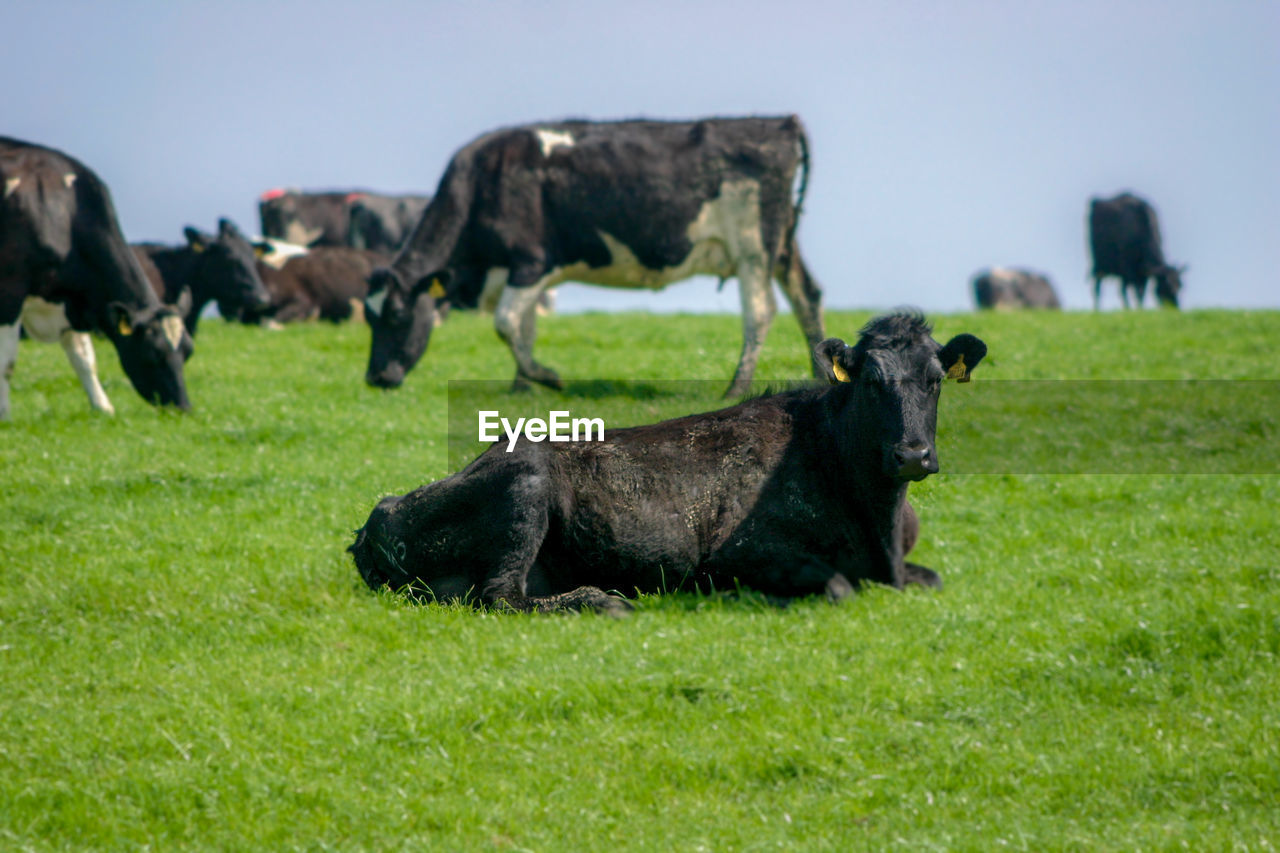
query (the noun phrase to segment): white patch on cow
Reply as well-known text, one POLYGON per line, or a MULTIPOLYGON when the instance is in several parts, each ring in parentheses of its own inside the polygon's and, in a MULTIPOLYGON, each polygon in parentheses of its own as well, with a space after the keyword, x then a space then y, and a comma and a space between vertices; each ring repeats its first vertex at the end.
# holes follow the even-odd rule
POLYGON ((69 189, 73 186, 77 179, 77 175, 74 173, 67 173, 63 175, 64 186, 69 189))
POLYGON ((322 227, 309 228, 297 221, 292 221, 285 227, 285 240, 289 243, 304 246, 308 246, 325 232, 322 227))
POLYGON ((539 142, 543 156, 548 157, 558 147, 572 148, 575 143, 572 135, 568 132, 557 131, 549 129, 540 129, 535 132, 539 142))
POLYGON ((4 197, 7 198, 14 192, 21 182, 21 177, 10 177, 5 179, 4 192, 4 197))
POLYGON ((509 269, 505 267, 492 267, 487 272, 478 303, 480 309, 487 312, 496 310, 499 300, 502 295, 509 276, 509 269))
POLYGON ((704 204, 686 230, 686 235, 693 245, 687 257, 674 266, 656 269, 645 266, 628 246, 606 232, 598 232, 611 255, 611 264, 594 269, 582 262, 555 270, 548 278, 551 285, 571 281, 614 287, 659 289, 697 275, 712 275, 723 279, 738 275, 743 262, 763 269, 766 257, 760 219, 760 187, 758 182, 745 180, 723 183, 719 197, 704 204))
POLYGON ((256 237, 249 240, 250 244, 265 243, 271 247, 269 251, 260 258, 261 262, 277 270, 282 269, 288 260, 293 257, 306 255, 310 250, 307 246, 291 243, 273 238, 266 238, 256 237))
POLYGON ((369 294, 365 299, 366 309, 368 314, 376 318, 381 316, 388 292, 385 288, 374 293, 369 294))
POLYGON ((59 303, 52 303, 35 296, 29 296, 24 300, 21 323, 33 339, 48 343, 58 341, 63 333, 71 328, 65 312, 65 306, 59 303))
POLYGON ((177 351, 181 343, 184 330, 184 325, 182 319, 175 315, 166 315, 161 320, 162 331, 166 340, 170 345, 172 350, 177 351))

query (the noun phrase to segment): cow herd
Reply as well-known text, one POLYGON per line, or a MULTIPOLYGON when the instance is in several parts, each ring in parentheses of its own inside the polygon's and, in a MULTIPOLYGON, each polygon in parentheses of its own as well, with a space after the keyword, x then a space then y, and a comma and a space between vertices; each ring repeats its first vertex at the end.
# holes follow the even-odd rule
MULTIPOLYGON (((801 257, 795 234, 809 178, 809 139, 796 116, 669 121, 557 122, 502 129, 476 138, 452 156, 434 196, 271 190, 259 199, 262 236, 247 236, 227 218, 211 233, 188 226, 184 245, 126 244, 106 185, 83 163, 49 148, 0 136, 0 421, 9 415, 9 384, 21 335, 61 343, 95 410, 113 411, 96 375, 92 332, 110 340, 133 387, 150 403, 190 408, 183 372, 202 313, 212 301, 225 319, 264 325, 318 318, 336 321, 363 316, 372 331, 366 382, 393 389, 424 356, 433 328, 450 309, 488 309, 515 362, 514 389, 562 386, 557 372, 534 358, 537 309, 561 281, 656 290, 699 274, 737 280, 742 309, 742 348, 726 397, 745 394, 775 313, 774 282, 786 297, 807 340, 813 374, 827 384, 758 397, 720 411, 612 432, 600 443, 519 444, 514 454, 489 450, 456 475, 378 504, 350 549, 368 585, 516 610, 623 609, 624 600, 605 592, 748 586, 778 598, 822 593, 839 600, 863 582, 938 585, 937 573, 904 560, 919 532, 906 485, 938 470, 934 433, 942 379, 967 381, 987 347, 969 334, 939 345, 921 316, 902 312, 869 322, 853 346, 824 335, 821 290, 801 257)), ((1093 199, 1088 218, 1096 305, 1103 278, 1118 276, 1125 305, 1141 304, 1149 279, 1161 304, 1177 305, 1181 273, 1164 260, 1154 209, 1139 198, 1093 199)), ((983 308, 1059 307, 1048 278, 1029 270, 992 268, 972 279, 975 301, 983 308)))

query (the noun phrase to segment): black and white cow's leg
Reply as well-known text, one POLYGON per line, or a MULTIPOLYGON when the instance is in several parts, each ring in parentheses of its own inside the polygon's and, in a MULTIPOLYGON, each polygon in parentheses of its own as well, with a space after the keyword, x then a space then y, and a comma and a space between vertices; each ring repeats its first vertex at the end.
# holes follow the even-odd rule
POLYGON ((508 284, 503 290, 495 311, 495 328, 500 336, 508 345, 516 361, 517 371, 512 390, 527 390, 532 381, 558 390, 563 388, 563 383, 555 371, 536 362, 531 354, 536 336, 537 307, 542 293, 548 286, 548 281, 544 279, 528 287, 515 287, 508 284))
POLYGON ((89 334, 68 329, 60 337, 60 343, 88 396, 92 408, 110 415, 114 415, 114 409, 99 381, 96 371, 96 360, 94 348, 89 334))
POLYGON ((96 372, 96 359, 91 339, 87 333, 77 332, 70 326, 63 304, 48 302, 37 297, 28 297, 24 303, 21 322, 33 339, 45 342, 59 341, 88 396, 92 409, 114 415, 114 410, 98 379, 96 372))
POLYGON ((825 374, 814 352, 817 346, 825 337, 820 288, 810 275, 799 254, 798 247, 793 246, 781 263, 778 276, 784 293, 805 335, 810 355, 813 374, 816 378, 823 378, 825 374))
POLYGON ((731 384, 725 397, 740 396, 748 393, 757 362, 776 310, 776 305, 772 291, 772 279, 769 271, 761 256, 751 255, 740 260, 737 267, 743 322, 743 344, 740 359, 731 384))
POLYGON ((10 409, 10 382, 14 369, 19 346, 21 326, 17 320, 0 326, 0 421, 8 421, 10 409))

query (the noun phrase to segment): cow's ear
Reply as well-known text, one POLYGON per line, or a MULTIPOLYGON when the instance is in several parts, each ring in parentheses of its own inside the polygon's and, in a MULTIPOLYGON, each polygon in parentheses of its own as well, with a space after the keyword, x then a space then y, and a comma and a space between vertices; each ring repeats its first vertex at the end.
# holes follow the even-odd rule
POLYGON ((938 357, 947 377, 962 382, 970 381, 972 371, 987 353, 987 347, 985 343, 973 335, 965 333, 952 338, 940 351, 938 357))
POLYGON ((178 313, 185 317, 191 310, 193 297, 190 288, 184 284, 180 291, 178 297, 173 306, 178 313))
POLYGON ((263 242, 254 242, 252 246, 255 257, 260 260, 264 258, 271 253, 272 249, 271 243, 263 242))
POLYGON ((132 313, 128 307, 122 303, 118 302, 114 302, 109 305, 109 309, 112 325, 122 337, 127 337, 132 334, 134 325, 132 313))
POLYGON ((198 230, 190 226, 184 227, 184 234, 187 240, 189 249, 197 253, 203 252, 207 246, 207 240, 198 230))
POLYGON ((854 356, 853 348, 848 346, 844 341, 837 338, 831 338, 823 341, 815 347, 814 354, 818 365, 822 370, 829 383, 850 382, 852 378, 852 367, 854 356))

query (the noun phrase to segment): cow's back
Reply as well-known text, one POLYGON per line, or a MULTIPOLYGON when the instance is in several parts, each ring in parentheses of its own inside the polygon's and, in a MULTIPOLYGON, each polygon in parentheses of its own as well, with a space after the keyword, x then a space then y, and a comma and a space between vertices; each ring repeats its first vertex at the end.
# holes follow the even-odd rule
POLYGON ((51 150, 6 138, 0 137, 0 185, 4 194, 0 206, 0 278, 30 276, 33 266, 62 263, 70 253, 76 207, 75 185, 80 179, 80 166, 69 158, 51 150))

